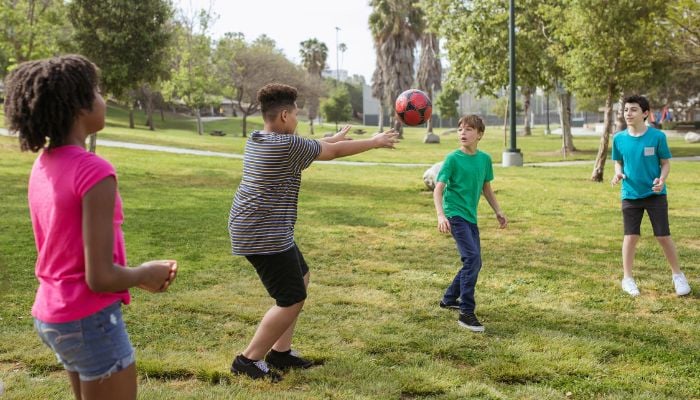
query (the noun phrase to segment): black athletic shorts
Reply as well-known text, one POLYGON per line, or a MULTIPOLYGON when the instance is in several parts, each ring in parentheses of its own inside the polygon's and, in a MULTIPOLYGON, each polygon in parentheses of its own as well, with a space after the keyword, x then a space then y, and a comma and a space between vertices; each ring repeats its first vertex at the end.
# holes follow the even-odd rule
POLYGON ((263 284, 271 297, 275 299, 278 307, 288 307, 306 299, 307 295, 303 277, 309 270, 301 252, 295 244, 292 248, 281 253, 265 255, 251 255, 245 256, 254 267, 263 284))
POLYGON ((640 235, 640 227, 644 212, 646 210, 652 226, 655 237, 670 236, 667 199, 666 195, 653 195, 646 198, 631 200, 622 200, 622 210, 625 235, 640 235))

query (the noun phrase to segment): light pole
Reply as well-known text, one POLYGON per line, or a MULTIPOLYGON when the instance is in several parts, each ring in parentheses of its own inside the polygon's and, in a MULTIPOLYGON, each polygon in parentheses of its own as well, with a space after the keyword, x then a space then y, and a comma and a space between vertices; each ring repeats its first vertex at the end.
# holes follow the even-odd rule
POLYGON ((516 66, 515 49, 515 44, 516 40, 515 33, 515 11, 514 0, 510 0, 509 9, 509 67, 510 89, 510 102, 509 106, 510 118, 510 148, 503 152, 502 157, 502 164, 504 167, 513 166, 523 166, 523 157, 521 152, 516 146, 516 77, 515 70, 516 66))
POLYGON ((339 81, 339 45, 338 36, 340 29, 339 27, 335 27, 336 33, 336 87, 339 81))

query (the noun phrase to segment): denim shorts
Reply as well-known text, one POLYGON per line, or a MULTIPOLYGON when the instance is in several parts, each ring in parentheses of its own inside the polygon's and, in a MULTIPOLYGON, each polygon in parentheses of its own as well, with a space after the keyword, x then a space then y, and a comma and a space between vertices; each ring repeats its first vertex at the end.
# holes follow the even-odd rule
POLYGON ((130 342, 122 316, 120 300, 111 305, 93 314, 82 319, 65 323, 46 323, 34 318, 35 328, 43 342, 53 350, 58 360, 67 371, 78 373, 81 381, 91 381, 107 378, 112 374, 121 371, 135 362, 134 350, 130 342))

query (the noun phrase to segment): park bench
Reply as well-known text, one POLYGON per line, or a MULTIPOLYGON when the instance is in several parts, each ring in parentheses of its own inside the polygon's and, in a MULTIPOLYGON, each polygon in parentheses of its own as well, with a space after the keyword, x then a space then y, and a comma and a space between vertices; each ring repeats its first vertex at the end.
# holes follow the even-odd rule
POLYGON ((210 135, 215 136, 224 136, 227 134, 220 130, 215 130, 211 132, 210 135))

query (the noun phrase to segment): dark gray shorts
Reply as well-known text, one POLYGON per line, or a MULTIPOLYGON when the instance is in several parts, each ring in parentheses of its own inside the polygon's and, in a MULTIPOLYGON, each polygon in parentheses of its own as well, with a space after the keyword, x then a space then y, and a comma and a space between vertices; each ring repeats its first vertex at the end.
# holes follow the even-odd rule
POLYGON ((622 210, 625 235, 640 235, 640 227, 644 212, 646 210, 652 226, 655 237, 670 236, 667 199, 666 195, 653 195, 646 198, 631 200, 622 200, 622 210))
POLYGON ((292 248, 281 253, 266 255, 251 255, 245 256, 254 267, 263 284, 271 297, 275 299, 278 307, 289 307, 306 299, 307 295, 306 288, 303 278, 309 270, 301 252, 295 244, 292 248))

